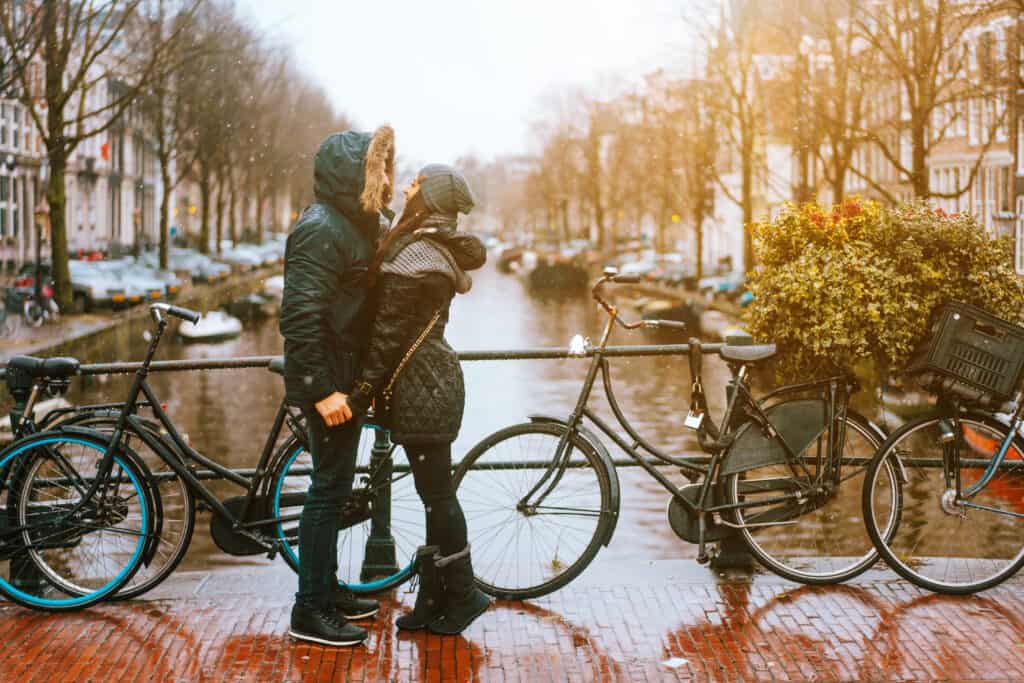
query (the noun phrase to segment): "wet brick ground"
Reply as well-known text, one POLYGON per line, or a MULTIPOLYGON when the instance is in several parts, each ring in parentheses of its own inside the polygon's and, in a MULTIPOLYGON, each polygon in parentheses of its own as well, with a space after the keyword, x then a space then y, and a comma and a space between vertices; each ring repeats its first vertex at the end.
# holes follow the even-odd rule
POLYGON ((534 603, 498 602, 460 638, 398 633, 391 622, 412 603, 404 589, 385 597, 381 614, 370 623, 371 637, 363 647, 332 649, 298 643, 286 636, 293 577, 279 568, 222 569, 212 574, 181 574, 150 600, 101 606, 71 615, 44 615, 0 604, 0 681, 274 681, 278 680, 353 681, 663 681, 1024 680, 1024 590, 1018 585, 1004 586, 975 597, 951 598, 927 594, 884 575, 844 587, 806 588, 771 579, 723 581, 702 569, 667 562, 620 568, 608 574, 629 579, 611 583, 591 576, 534 603))

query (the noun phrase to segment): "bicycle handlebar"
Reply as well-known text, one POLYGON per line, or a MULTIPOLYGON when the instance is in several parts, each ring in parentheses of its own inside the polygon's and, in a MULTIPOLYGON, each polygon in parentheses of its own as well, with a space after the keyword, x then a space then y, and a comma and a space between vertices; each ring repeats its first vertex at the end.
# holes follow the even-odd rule
POLYGON ((609 282, 617 284, 638 284, 641 280, 641 276, 634 274, 620 275, 615 268, 607 268, 592 289, 592 296, 612 318, 618 324, 624 328, 630 330, 641 328, 659 328, 683 331, 687 330, 687 325, 679 321, 657 320, 642 320, 629 323, 619 316, 617 308, 604 299, 598 292, 604 283, 609 282))
POLYGON ((196 324, 201 319, 201 314, 193 310, 165 303, 157 303, 150 306, 151 311, 158 311, 187 321, 196 324))

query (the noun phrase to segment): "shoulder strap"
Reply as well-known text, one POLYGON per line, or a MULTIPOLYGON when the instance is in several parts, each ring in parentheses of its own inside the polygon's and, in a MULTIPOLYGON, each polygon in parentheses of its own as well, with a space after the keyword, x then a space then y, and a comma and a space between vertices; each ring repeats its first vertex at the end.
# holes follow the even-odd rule
POLYGON ((384 389, 382 393, 387 394, 391 392, 399 374, 422 344, 441 316, 442 310, 438 309, 427 326, 412 345, 399 364, 384 389))

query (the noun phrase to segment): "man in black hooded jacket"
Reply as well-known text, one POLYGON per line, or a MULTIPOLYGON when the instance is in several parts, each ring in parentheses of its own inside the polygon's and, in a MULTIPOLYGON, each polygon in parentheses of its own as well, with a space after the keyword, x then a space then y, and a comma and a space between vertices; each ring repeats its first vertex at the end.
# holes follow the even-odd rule
POLYGON ((300 407, 306 420, 313 466, 312 480, 303 509, 299 530, 299 587, 291 617, 292 636, 326 645, 354 645, 365 640, 367 631, 347 621, 376 615, 378 603, 357 598, 337 577, 337 541, 342 508, 351 493, 362 421, 352 417, 345 400, 357 375, 359 359, 367 346, 373 315, 368 299, 366 272, 377 244, 382 214, 392 217, 386 206, 391 197, 394 169, 394 132, 385 125, 372 134, 350 131, 330 135, 321 145, 314 160, 314 203, 305 209, 288 238, 285 259, 285 282, 280 321, 284 343, 286 396, 289 402, 300 407))

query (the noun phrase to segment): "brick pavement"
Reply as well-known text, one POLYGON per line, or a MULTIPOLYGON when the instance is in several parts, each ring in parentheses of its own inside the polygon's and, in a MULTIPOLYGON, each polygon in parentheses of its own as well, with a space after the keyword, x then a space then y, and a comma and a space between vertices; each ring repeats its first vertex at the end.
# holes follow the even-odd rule
POLYGON ((334 649, 298 643, 286 636, 291 576, 269 566, 255 569, 223 569, 197 580, 177 576, 151 600, 105 605, 69 615, 46 615, 0 604, 0 680, 5 681, 379 681, 627 681, 698 680, 703 681, 1024 680, 1024 590, 1018 585, 1002 587, 972 598, 933 596, 890 578, 865 580, 854 586, 809 589, 777 580, 722 581, 701 569, 679 573, 657 569, 614 574, 634 578, 613 583, 582 580, 550 596, 533 602, 499 602, 461 637, 397 633, 392 620, 410 605, 413 597, 402 589, 385 597, 381 615, 371 623, 371 637, 363 647, 334 649))

